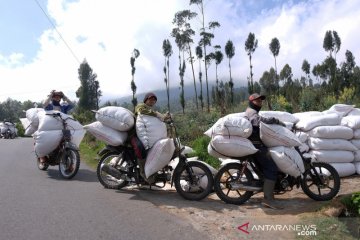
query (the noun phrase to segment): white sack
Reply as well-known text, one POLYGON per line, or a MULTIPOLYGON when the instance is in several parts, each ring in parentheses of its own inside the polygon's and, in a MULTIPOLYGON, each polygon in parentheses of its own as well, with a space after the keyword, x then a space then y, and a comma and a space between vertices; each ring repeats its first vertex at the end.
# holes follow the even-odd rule
POLYGON ((360 175, 360 162, 355 162, 357 163, 354 163, 355 168, 356 172, 356 173, 360 175))
POLYGON ((107 144, 114 146, 118 146, 124 144, 128 136, 127 132, 122 132, 111 128, 104 125, 101 122, 97 121, 90 124, 84 126, 84 129, 94 136, 99 140, 103 141, 107 144))
POLYGON ((358 150, 354 152, 354 161, 356 162, 360 162, 360 150, 358 150))
POLYGON ((36 156, 38 157, 43 157, 47 155, 56 149, 56 148, 59 144, 62 137, 62 130, 53 130, 49 131, 36 131, 33 136, 35 140, 35 148, 34 146, 36 156))
POLYGON ((63 119, 67 119, 66 121, 67 125, 67 129, 72 130, 76 130, 83 129, 83 127, 77 120, 73 120, 71 116, 58 111, 40 111, 42 112, 38 112, 39 124, 38 131, 60 130, 64 129, 63 128, 62 121, 60 118, 51 116, 52 115, 45 115, 47 114, 56 113, 60 113, 63 119))
POLYGON ((145 173, 146 177, 148 177, 152 175, 161 169, 169 163, 174 153, 175 149, 175 147, 174 142, 172 138, 165 138, 167 139, 162 139, 156 142, 152 148, 149 151, 146 158, 145 167, 145 173))
POLYGON ((350 176, 356 173, 355 165, 352 163, 330 163, 337 171, 340 177, 345 177, 350 176))
POLYGON ((323 113, 318 111, 307 111, 309 112, 305 112, 293 113, 292 115, 300 120, 309 118, 310 117, 323 115, 323 113))
POLYGON ((344 126, 318 126, 309 131, 308 134, 311 137, 321 138, 334 139, 349 139, 353 138, 353 131, 351 128, 344 126))
MULTIPOLYGON (((210 155, 216 158, 223 158, 227 158, 227 157, 223 155, 216 151, 212 145, 211 146, 211 141, 208 145, 207 150, 209 154, 210 155)), ((220 159, 218 160, 222 161, 220 159)))
POLYGON ((302 144, 301 142, 295 134, 295 133, 284 127, 276 124, 266 124, 262 122, 260 122, 260 137, 264 144, 268 147, 284 146, 288 147, 299 146, 302 144))
POLYGON ((305 132, 299 131, 298 131, 296 132, 295 133, 295 134, 303 144, 304 143, 308 140, 309 135, 305 132))
POLYGON ((79 130, 75 130, 71 131, 72 136, 71 137, 71 142, 74 143, 78 148, 82 140, 83 139, 86 132, 84 129, 77 129, 79 130))
POLYGON ((354 130, 354 134, 353 138, 358 139, 360 139, 360 129, 356 129, 354 130))
POLYGON ((32 126, 37 129, 39 125, 39 121, 38 114, 39 112, 43 112, 46 111, 42 108, 31 108, 26 111, 26 117, 29 121, 32 126))
POLYGON ((353 162, 354 160, 354 154, 352 151, 336 150, 311 150, 309 153, 315 158, 317 162, 336 163, 346 163, 353 162))
POLYGON ((302 153, 308 152, 310 148, 306 143, 302 143, 300 147, 299 145, 299 151, 302 153))
POLYGON ((140 114, 137 116, 136 125, 136 132, 138 137, 146 150, 152 147, 158 140, 167 138, 167 131, 166 124, 156 117, 151 116, 147 115, 140 114))
POLYGON ((242 113, 237 113, 239 114, 230 114, 219 119, 211 128, 207 130, 204 134, 210 137, 214 135, 237 136, 247 138, 251 135, 252 131, 252 126, 250 122, 245 118, 244 118, 242 113))
POLYGON ((329 108, 329 111, 337 112, 343 115, 344 116, 345 116, 354 109, 355 105, 339 104, 334 104, 333 106, 329 108))
POLYGON ((349 128, 355 129, 359 129, 360 127, 360 116, 352 115, 354 116, 347 116, 342 118, 341 121, 341 125, 351 127, 349 128))
POLYGON ((353 139, 349 141, 358 149, 356 150, 360 150, 360 139, 353 139))
POLYGON ((309 137, 308 144, 311 149, 320 150, 341 150, 352 151, 356 151, 357 149, 349 140, 341 139, 329 139, 317 138, 309 137))
POLYGON ((299 118, 298 118, 294 115, 290 113, 283 111, 260 111, 259 114, 260 116, 268 118, 270 117, 274 117, 278 119, 283 122, 286 122, 295 123, 299 121, 299 118))
POLYGON ((104 125, 117 130, 122 131, 128 131, 134 126, 135 122, 134 114, 132 112, 125 108, 116 106, 109 106, 101 108, 96 112, 95 118, 104 125))
POLYGON ((332 113, 330 114, 326 114, 311 116, 304 118, 300 118, 300 120, 296 125, 297 128, 303 131, 308 131, 318 126, 330 126, 339 125, 341 121, 341 117, 337 114, 336 113, 332 113))
POLYGON ((213 137, 210 143, 216 151, 220 154, 224 154, 224 156, 239 157, 245 156, 253 154, 258 151, 251 142, 251 141, 245 138, 234 136, 229 136, 231 137, 218 135, 213 137))
POLYGON ((30 121, 26 118, 21 118, 19 119, 22 125, 25 130, 30 126, 30 121))
POLYGON ((360 116, 360 109, 358 108, 354 108, 352 111, 347 114, 347 116, 360 116))
POLYGON ((272 158, 276 164, 279 170, 284 173, 296 177, 300 176, 305 170, 303 162, 301 157, 297 151, 293 148, 284 147, 282 146, 277 146, 279 147, 275 147, 269 148, 270 153, 272 158))

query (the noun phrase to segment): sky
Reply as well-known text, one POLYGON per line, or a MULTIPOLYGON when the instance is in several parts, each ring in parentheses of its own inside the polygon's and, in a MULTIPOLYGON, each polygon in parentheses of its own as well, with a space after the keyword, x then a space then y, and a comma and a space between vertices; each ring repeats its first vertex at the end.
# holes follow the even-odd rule
MULTIPOLYGON (((173 53, 170 59, 170 87, 178 87, 180 79, 178 73, 178 49, 170 33, 174 27, 172 21, 176 12, 187 9, 196 12, 200 12, 196 5, 190 5, 188 0, 10 0, 0 0, 0 103, 9 98, 21 101, 30 100, 36 102, 43 101, 52 89, 62 91, 71 99, 77 100, 75 92, 80 86, 78 75, 79 66, 85 59, 96 74, 103 94, 101 100, 109 100, 131 95, 131 70, 130 59, 133 49, 138 49, 140 54, 135 63, 135 82, 137 86, 137 93, 165 89, 163 69, 164 63, 162 44, 164 39, 169 39, 172 45, 173 53)), ((280 54, 276 57, 278 73, 286 63, 291 66, 295 79, 304 75, 300 67, 305 58, 312 67, 325 59, 328 54, 322 47, 325 32, 329 30, 336 31, 342 40, 341 48, 336 57, 338 64, 345 61, 345 53, 347 49, 353 53, 356 63, 360 58, 360 1, 353 0, 205 0, 205 22, 216 21, 222 26, 214 31, 215 37, 209 50, 213 50, 213 46, 220 45, 224 54, 224 59, 218 68, 218 79, 226 82, 229 78, 228 60, 223 49, 227 41, 231 40, 235 47, 235 55, 231 60, 232 71, 235 87, 246 86, 249 73, 249 61, 244 45, 250 32, 254 33, 259 43, 252 60, 254 79, 259 80, 263 73, 274 66, 274 58, 268 46, 274 37, 278 38, 280 43, 280 54)), ((190 24, 196 32, 194 39, 194 49, 198 42, 201 21, 198 16, 190 24)), ((193 84, 191 68, 189 63, 185 74, 185 84, 193 84)), ((209 76, 215 77, 215 64, 211 64, 209 71, 209 76)), ((194 64, 197 73, 198 64, 194 64)))

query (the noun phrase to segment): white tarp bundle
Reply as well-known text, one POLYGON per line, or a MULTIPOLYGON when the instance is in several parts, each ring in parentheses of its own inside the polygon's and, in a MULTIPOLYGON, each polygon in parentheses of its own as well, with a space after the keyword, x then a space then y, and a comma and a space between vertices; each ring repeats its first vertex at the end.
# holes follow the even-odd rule
POLYGON ((328 114, 324 114, 307 117, 300 118, 299 122, 296 123, 296 127, 301 130, 304 131, 309 131, 314 128, 320 126, 330 126, 339 125, 341 121, 341 117, 337 114, 335 113, 332 113, 328 114))
POLYGON ((36 130, 37 132, 39 125, 39 120, 38 113, 46 111, 42 108, 31 108, 26 111, 26 119, 30 122, 28 123, 30 124, 25 127, 23 124, 25 131, 24 135, 26 136, 30 136, 35 133, 36 130))
POLYGON ((131 111, 127 109, 122 107, 112 106, 109 106, 101 108, 97 111, 95 116, 97 121, 101 122, 104 125, 117 130, 122 131, 127 131, 131 129, 134 125, 135 123, 135 119, 134 115, 131 111))
POLYGON ((158 140, 162 139, 167 138, 167 129, 166 124, 156 117, 151 116, 147 115, 140 114, 137 116, 136 123, 136 132, 138 137, 142 143, 145 149, 150 149, 158 140))
POLYGON ((340 150, 310 150, 310 154, 315 157, 316 161, 320 162, 335 163, 349 163, 354 161, 354 154, 352 151, 340 150))
POLYGON ((96 138, 101 141, 103 141, 107 144, 114 146, 118 146, 124 144, 128 136, 127 132, 122 132, 107 126, 98 121, 97 121, 95 122, 94 122, 84 126, 84 129, 94 136, 96 138))
POLYGON ((278 119, 283 122, 296 123, 299 121, 299 118, 292 114, 287 112, 281 111, 260 111, 259 114, 260 116, 268 118, 270 117, 274 117, 278 119))
POLYGON ((298 137, 291 131, 285 127, 275 124, 266 124, 261 122, 260 125, 260 137, 264 144, 268 147, 284 146, 289 147, 299 146, 302 144, 298 137))
POLYGON ((316 138, 310 137, 308 141, 309 146, 311 149, 320 150, 339 150, 356 151, 357 149, 350 141, 343 139, 330 139, 316 138))
POLYGON ((157 141, 149 151, 147 155, 145 165, 145 169, 144 167, 146 177, 148 177, 152 175, 161 169, 169 163, 174 153, 175 149, 175 147, 174 142, 172 138, 164 138, 166 139, 161 139, 157 141))
POLYGON ((278 147, 273 147, 269 149, 272 158, 281 172, 288 174, 292 176, 297 177, 299 176, 305 171, 303 161, 301 157, 297 151, 292 147, 276 146, 278 147))
POLYGON ((333 139, 340 139, 338 138, 345 139, 352 139, 354 135, 354 133, 352 129, 348 127, 344 126, 318 126, 307 132, 310 137, 320 138, 333 139))

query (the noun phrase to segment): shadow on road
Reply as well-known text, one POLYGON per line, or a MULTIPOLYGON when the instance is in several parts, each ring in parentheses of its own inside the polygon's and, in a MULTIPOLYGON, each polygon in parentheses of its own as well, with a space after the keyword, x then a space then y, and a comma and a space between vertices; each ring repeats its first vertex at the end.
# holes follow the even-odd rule
MULTIPOLYGON (((74 181, 93 182, 98 182, 98 180, 95 172, 87 169, 79 169, 78 173, 71 179, 70 180, 70 181, 74 181)), ((56 169, 48 169, 47 172, 49 178, 58 180, 69 181, 69 180, 62 178, 59 172, 58 168, 54 168, 56 169)))

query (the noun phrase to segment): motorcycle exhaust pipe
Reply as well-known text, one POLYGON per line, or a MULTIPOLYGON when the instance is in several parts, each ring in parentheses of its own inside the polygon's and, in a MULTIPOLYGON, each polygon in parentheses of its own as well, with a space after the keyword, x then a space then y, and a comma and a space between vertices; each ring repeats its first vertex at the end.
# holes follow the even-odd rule
POLYGON ((125 176, 117 169, 109 165, 103 165, 102 168, 102 170, 113 177, 117 179, 124 179, 125 176))

